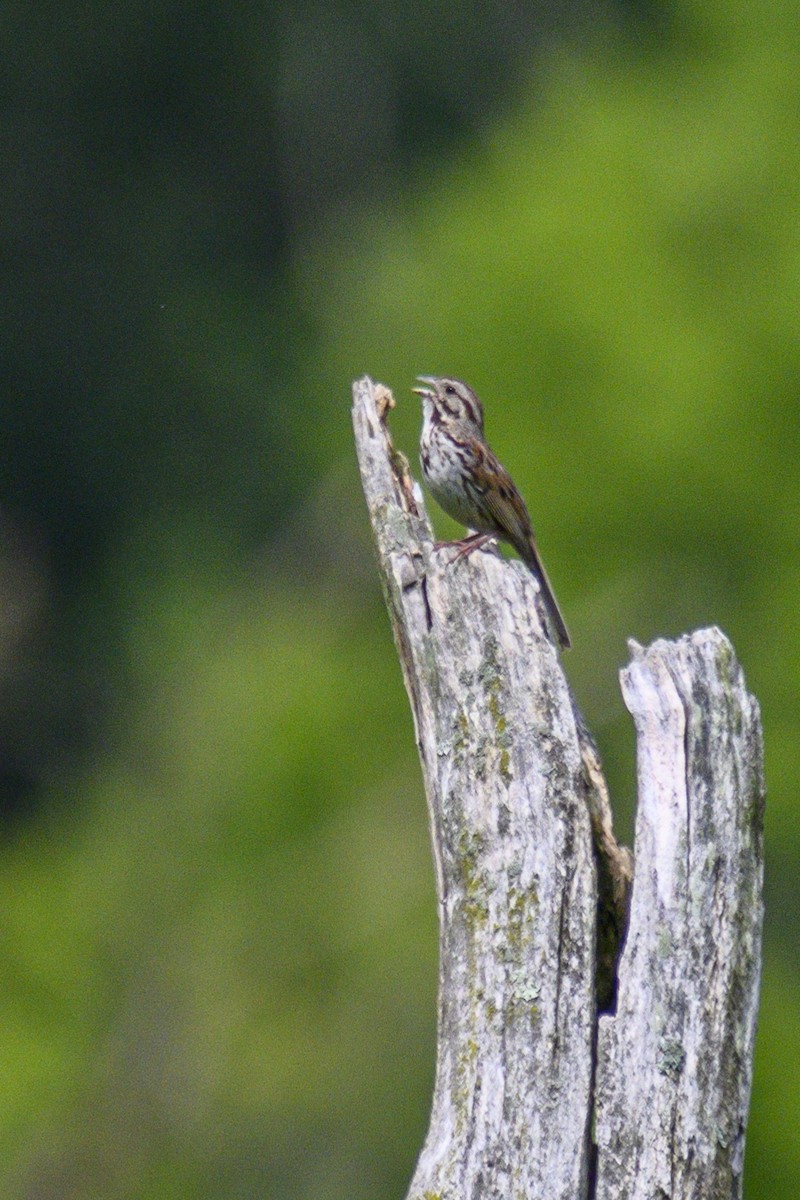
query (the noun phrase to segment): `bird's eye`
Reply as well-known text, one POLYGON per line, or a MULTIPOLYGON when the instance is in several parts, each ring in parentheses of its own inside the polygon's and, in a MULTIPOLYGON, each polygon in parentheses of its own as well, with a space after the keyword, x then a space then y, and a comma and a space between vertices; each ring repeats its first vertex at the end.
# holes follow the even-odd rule
POLYGON ((447 384, 445 387, 445 393, 450 396, 456 395, 456 388, 451 384, 447 384))

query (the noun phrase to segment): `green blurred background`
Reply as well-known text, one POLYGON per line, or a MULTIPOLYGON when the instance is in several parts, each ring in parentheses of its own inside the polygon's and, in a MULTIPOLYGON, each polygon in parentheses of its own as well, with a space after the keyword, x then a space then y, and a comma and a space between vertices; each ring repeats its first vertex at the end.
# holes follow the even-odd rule
POLYGON ((800 450, 800 27, 794 5, 743 0, 455 4, 264 3, 233 8, 176 2, 54 5, 3 8, 3 430, 0 478, 0 931, 0 1193, 13 1197, 331 1200, 403 1196, 425 1132, 433 1075, 437 929, 424 800, 407 704, 380 594, 350 438, 350 380, 366 372, 395 388, 394 438, 416 463, 419 405, 408 389, 419 371, 465 377, 484 399, 489 437, 525 493, 575 645, 565 665, 604 754, 623 836, 632 836, 633 735, 616 683, 629 635, 643 642, 716 622, 731 636, 764 715, 768 788, 766 960, 745 1179, 750 1200, 800 1195, 800 1006, 797 803, 800 450))

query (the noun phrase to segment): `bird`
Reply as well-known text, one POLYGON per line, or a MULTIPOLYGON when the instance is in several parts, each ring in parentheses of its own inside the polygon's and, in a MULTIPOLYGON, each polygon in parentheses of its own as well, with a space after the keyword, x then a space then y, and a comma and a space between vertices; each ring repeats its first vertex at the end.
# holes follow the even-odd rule
POLYGON ((425 386, 411 389, 423 400, 423 423, 420 442, 420 460, 424 478, 435 500, 446 513, 473 532, 454 544, 459 549, 453 561, 476 550, 492 539, 504 540, 515 549, 535 577, 557 641, 562 648, 570 647, 571 639, 540 556, 526 505, 509 474, 488 445, 485 437, 483 408, 477 394, 466 384, 456 379, 419 375, 416 380, 425 386))

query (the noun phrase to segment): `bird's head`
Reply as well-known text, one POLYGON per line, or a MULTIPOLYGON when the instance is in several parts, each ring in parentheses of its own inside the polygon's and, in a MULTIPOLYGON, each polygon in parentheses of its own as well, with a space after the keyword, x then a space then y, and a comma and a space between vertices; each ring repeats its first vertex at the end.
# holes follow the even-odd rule
POLYGON ((423 412, 425 420, 435 423, 456 424, 463 427, 476 436, 483 437, 483 412, 481 403, 475 392, 467 384, 454 379, 442 377, 418 376, 418 381, 427 386, 411 389, 423 400, 423 412))

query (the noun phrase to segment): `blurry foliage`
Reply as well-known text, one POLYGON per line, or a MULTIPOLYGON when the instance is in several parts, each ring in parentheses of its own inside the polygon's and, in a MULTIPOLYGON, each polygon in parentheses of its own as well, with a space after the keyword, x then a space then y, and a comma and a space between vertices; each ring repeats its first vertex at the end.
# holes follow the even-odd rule
POLYGON ((419 371, 464 376, 485 400, 488 435, 524 492, 576 646, 564 662, 604 752, 618 806, 630 824, 634 740, 614 680, 630 633, 642 641, 715 622, 730 634, 765 715, 768 789, 767 961, 746 1169, 747 1195, 767 1200, 800 1192, 797 891, 798 606, 800 287, 798 25, 790 7, 719 0, 662 13, 657 37, 597 30, 591 45, 561 42, 521 71, 520 10, 442 8, 428 29, 408 27, 402 6, 379 21, 350 6, 206 12, 179 5, 84 6, 80 22, 11 8, 5 36, 21 50, 3 86, 14 101, 4 128, 16 190, 3 217, 7 262, 20 286, 5 296, 6 423, 2 467, 0 682, 7 740, 31 748, 46 734, 51 784, 35 817, 10 827, 0 863, 4 966, 0 1191, 19 1197, 363 1197, 402 1195, 424 1132, 433 1074, 436 932, 425 813, 411 721, 373 567, 347 422, 350 378, 367 371, 396 389, 395 438, 413 458, 420 413, 408 390, 419 371), (103 749, 79 776, 58 769, 87 722, 103 749), (501 115, 491 40, 506 80, 517 77, 515 113, 501 115), (381 97, 385 141, 364 133, 365 109, 381 97), (40 66, 34 80, 21 49, 35 44, 40 66), (470 63, 485 66, 469 104, 470 63), (457 152, 446 138, 470 132, 457 152))
MULTIPOLYGON (((12 2, 3 9, 4 63, 0 133, 7 184, 0 203, 3 263, 8 280, 1 305, 4 334, 0 359, 5 386, 0 467, 2 512, 49 587, 49 623, 38 622, 33 643, 18 645, 0 680, 0 802, 6 809, 82 747, 110 700, 108 668, 127 620, 123 597, 97 604, 96 590, 121 545, 149 526, 200 525, 227 542, 232 560, 246 559, 303 500, 318 438, 293 433, 292 379, 309 365, 315 315, 305 324, 297 301, 292 266, 323 214, 349 208, 366 195, 388 197, 422 151, 447 147, 500 112, 522 64, 553 23, 546 5, 440 3, 424 21, 411 0, 371 8, 342 2, 217 6, 180 0, 36 7, 12 2)), ((557 13, 560 24, 586 11, 587 0, 566 0, 557 13)))
POLYGON ((7 1195, 109 1196, 152 1195, 192 1195, 301 1195, 318 1176, 330 1196, 364 1187, 362 1148, 382 1146, 366 1176, 380 1193, 407 1170, 425 1118, 417 1099, 432 1087, 435 944, 424 805, 408 746, 414 742, 410 718, 399 703, 396 664, 386 650, 384 629, 348 602, 277 588, 246 601, 195 583, 190 593, 178 584, 165 588, 135 638, 152 671, 153 690, 111 764, 81 796, 61 795, 59 811, 19 834, 0 875, 5 935, 3 1160, 7 1195), (391 1137, 386 1138, 381 1112, 395 1110, 391 1137))

